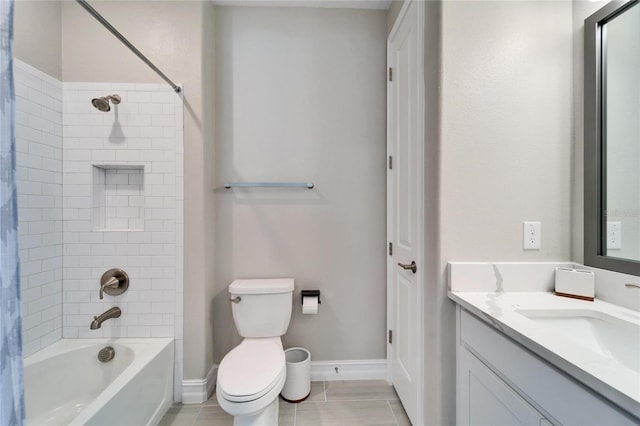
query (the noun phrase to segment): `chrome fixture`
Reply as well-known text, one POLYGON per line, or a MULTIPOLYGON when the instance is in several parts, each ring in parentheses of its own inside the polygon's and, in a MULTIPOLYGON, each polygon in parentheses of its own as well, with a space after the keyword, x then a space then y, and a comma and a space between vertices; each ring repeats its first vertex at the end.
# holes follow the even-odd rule
POLYGON ((99 351, 98 356, 98 360, 103 363, 105 363, 111 361, 115 356, 115 350, 112 346, 107 346, 99 351))
POLYGON ((113 289, 118 287, 119 285, 119 281, 117 278, 113 277, 106 282, 101 284, 100 290, 99 297, 102 301, 103 297, 103 293, 106 288, 108 288, 113 289))
POLYGON ((302 188, 313 189, 315 185, 311 182, 228 182, 223 185, 225 189, 236 188, 302 188))
POLYGON ((104 112, 108 112, 111 108, 109 102, 111 101, 115 106, 121 102, 121 97, 115 93, 114 95, 110 95, 102 97, 92 99, 91 103, 94 107, 100 111, 104 112))
POLYGON ((229 301, 233 302, 234 303, 238 303, 242 300, 240 296, 237 296, 234 298, 229 299, 229 301))
POLYGON ((631 288, 639 288, 640 290, 640 284, 628 283, 624 285, 626 286, 624 287, 631 288))
POLYGON ((103 292, 114 297, 123 293, 128 289, 129 283, 129 278, 126 272, 119 268, 115 268, 107 271, 101 276, 99 298, 103 300, 103 292))
POLYGON ((121 309, 117 307, 113 307, 98 316, 94 316, 94 320, 91 322, 90 327, 91 330, 99 329, 102 323, 108 319, 117 318, 121 316, 121 309))
POLYGON ((412 261, 411 264, 406 264, 398 263, 398 267, 399 266, 405 270, 410 270, 415 274, 417 271, 417 266, 415 261, 412 261))
POLYGON ((172 81, 156 66, 131 43, 114 27, 101 15, 91 6, 90 6, 86 0, 76 0, 79 5, 81 6, 101 24, 117 38, 137 56, 144 62, 164 80, 171 86, 176 93, 181 93, 181 88, 172 81))

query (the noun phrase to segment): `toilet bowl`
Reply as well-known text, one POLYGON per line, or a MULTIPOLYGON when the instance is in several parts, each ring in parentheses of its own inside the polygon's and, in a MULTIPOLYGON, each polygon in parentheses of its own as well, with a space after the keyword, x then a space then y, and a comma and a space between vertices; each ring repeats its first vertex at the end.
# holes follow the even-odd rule
POLYGON ((277 425, 277 413, 278 396, 284 385, 286 377, 286 362, 280 338, 272 338, 246 339, 225 356, 219 367, 216 393, 220 407, 236 419, 240 416, 251 417, 256 417, 263 414, 262 423, 241 423, 250 424, 277 425), (274 401, 276 412, 272 422, 267 422, 269 416, 263 413, 274 401))
POLYGON ((281 338, 288 327, 291 314, 293 279, 265 279, 261 280, 236 280, 229 286, 234 320, 239 333, 245 339, 224 357, 218 369, 216 389, 216 397, 221 408, 234 417, 234 426, 274 426, 278 424, 279 406, 278 397, 284 386, 286 378, 286 360, 281 338))

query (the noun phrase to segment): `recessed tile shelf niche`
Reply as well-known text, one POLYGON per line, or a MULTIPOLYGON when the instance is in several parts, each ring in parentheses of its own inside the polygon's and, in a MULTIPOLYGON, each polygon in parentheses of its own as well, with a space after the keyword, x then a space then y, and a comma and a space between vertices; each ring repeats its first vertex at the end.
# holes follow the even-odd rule
POLYGON ((93 231, 144 231, 144 166, 132 165, 93 165, 92 224, 93 231))

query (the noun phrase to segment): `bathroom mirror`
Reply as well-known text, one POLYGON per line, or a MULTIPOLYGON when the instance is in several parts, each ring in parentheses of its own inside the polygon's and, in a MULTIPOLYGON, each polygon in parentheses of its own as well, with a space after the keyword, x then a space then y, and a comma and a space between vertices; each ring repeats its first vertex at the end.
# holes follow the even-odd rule
POLYGON ((611 2, 585 20, 585 99, 584 122, 585 159, 585 247, 584 260, 587 265, 636 275, 640 275, 640 0, 622 2, 611 2))

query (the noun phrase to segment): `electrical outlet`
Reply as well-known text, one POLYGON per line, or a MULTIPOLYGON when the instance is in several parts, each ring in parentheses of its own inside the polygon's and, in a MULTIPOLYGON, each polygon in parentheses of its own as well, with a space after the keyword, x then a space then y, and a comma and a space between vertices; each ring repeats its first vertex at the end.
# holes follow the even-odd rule
POLYGON ((622 222, 607 222, 607 229, 606 250, 618 250, 622 248, 621 223, 622 222))
POLYGON ((541 236, 541 222, 523 222, 523 250, 539 250, 541 246, 540 242, 541 236))

